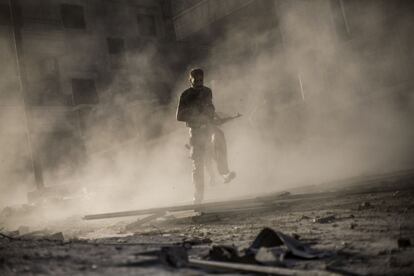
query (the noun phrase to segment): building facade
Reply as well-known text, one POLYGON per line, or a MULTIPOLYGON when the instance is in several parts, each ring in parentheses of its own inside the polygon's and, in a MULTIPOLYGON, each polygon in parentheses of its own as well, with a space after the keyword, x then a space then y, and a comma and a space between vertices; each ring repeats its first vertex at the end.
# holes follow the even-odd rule
MULTIPOLYGON (((114 140, 99 141, 95 139, 98 127, 104 137, 118 130, 123 140, 138 137, 145 140, 157 134, 139 130, 138 124, 156 109, 162 109, 171 99, 170 78, 156 78, 156 73, 160 74, 160 68, 155 66, 175 49, 175 35, 172 24, 169 1, 131 0, 114 1, 102 0, 83 1, 25 0, 14 1, 2 0, 0 4, 0 52, 2 64, 0 93, 1 131, 0 138, 3 146, 1 176, 6 181, 15 182, 28 187, 53 185, 75 173, 92 152, 103 150, 114 140), (132 116, 139 105, 146 106, 146 115, 132 116), (116 107, 111 105, 118 96, 124 104, 116 113, 116 107), (107 123, 106 127, 102 126, 102 116, 107 123), (35 171, 26 175, 24 171, 35 171)), ((176 63, 165 62, 162 69, 170 75, 176 63)))

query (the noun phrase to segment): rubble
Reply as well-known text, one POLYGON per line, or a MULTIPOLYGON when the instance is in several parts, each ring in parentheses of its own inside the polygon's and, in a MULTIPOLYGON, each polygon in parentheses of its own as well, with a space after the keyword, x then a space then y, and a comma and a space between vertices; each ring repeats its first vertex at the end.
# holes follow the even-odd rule
POLYGON ((361 203, 358 207, 358 210, 362 210, 367 209, 371 207, 372 207, 371 203, 366 201, 366 202, 361 203))
POLYGON ((409 247, 411 246, 411 242, 410 239, 406 238, 399 238, 397 241, 399 249, 400 248, 404 248, 409 247))
MULTIPOLYGON (((164 247, 157 251, 149 252, 145 255, 151 255, 155 256, 158 255, 159 262, 168 267, 179 268, 191 267, 211 271, 223 271, 244 272, 248 272, 258 274, 283 275, 316 275, 320 276, 329 275, 339 275, 337 273, 319 270, 303 270, 272 266, 265 266, 257 264, 253 262, 233 262, 232 260, 237 259, 237 252, 232 250, 231 248, 226 248, 232 257, 228 259, 220 261, 203 260, 189 257, 188 252, 185 248, 176 246, 174 247, 164 247)), ((139 265, 154 264, 155 258, 133 263, 129 263, 129 265, 139 265)))
POLYGON ((213 241, 209 238, 202 238, 195 237, 191 238, 185 238, 183 241, 184 246, 187 247, 196 246, 194 245, 211 244, 212 242, 213 241))
POLYGON ((411 275, 414 268, 411 255, 412 212, 402 213, 403 208, 412 209, 413 191, 408 190, 394 198, 391 193, 379 193, 373 197, 367 194, 343 198, 333 197, 322 202, 318 199, 301 198, 291 202, 286 201, 283 210, 276 208, 258 213, 232 213, 237 215, 227 216, 219 213, 220 221, 212 223, 195 223, 186 214, 186 219, 171 218, 166 220, 155 220, 149 225, 132 229, 133 233, 118 233, 131 221, 86 223, 84 228, 70 224, 68 228, 57 228, 53 225, 38 231, 36 227, 23 223, 7 230, 0 229, 1 233, 11 238, 0 235, 0 275, 35 273, 54 275, 59 274, 140 274, 147 275, 172 273, 181 274, 205 274, 223 272, 234 274, 246 273, 250 274, 309 275, 341 274, 346 275, 377 274, 394 275, 411 275), (374 212, 360 212, 352 214, 353 207, 369 200, 371 206, 382 206, 374 212), (332 216, 335 218, 328 225, 319 224, 316 219, 325 219, 332 216), (65 259, 64 273, 59 263, 65 259), (385 213, 388 206, 392 206, 392 213, 385 213), (357 227, 358 231, 349 231, 357 227), (336 228, 328 227, 337 224, 336 228), (32 265, 36 259, 36 267, 32 265), (393 240, 389 237, 398 237, 393 240))
POLYGON ((334 221, 335 221, 336 217, 333 215, 328 215, 330 216, 326 216, 321 218, 314 218, 312 221, 312 222, 317 223, 323 224, 330 223, 334 221))

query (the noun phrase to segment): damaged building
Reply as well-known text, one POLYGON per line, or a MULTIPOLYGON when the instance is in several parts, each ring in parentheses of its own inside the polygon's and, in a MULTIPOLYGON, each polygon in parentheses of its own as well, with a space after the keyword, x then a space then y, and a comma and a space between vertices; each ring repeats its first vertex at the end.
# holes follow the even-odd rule
POLYGON ((8 146, 7 152, 3 155, 2 178, 18 183, 12 189, 21 190, 21 185, 28 187, 40 187, 54 185, 70 174, 74 174, 87 159, 89 153, 103 150, 110 144, 138 137, 145 140, 160 134, 155 125, 151 133, 137 127, 159 109, 165 109, 171 98, 171 78, 156 79, 158 75, 168 76, 179 65, 179 60, 163 58, 180 51, 180 45, 176 43, 169 4, 165 1, 58 1, 37 1, 2 1, 0 7, 1 11, 2 79, 1 91, 2 121, 2 139, 8 146), (100 141, 101 145, 88 143, 88 130, 95 126, 96 120, 106 120, 107 131, 118 128, 125 137, 119 137, 119 141, 100 141), (137 66, 131 58, 137 51, 150 51, 147 59, 137 66), (128 90, 128 104, 117 107, 109 103, 128 90), (105 109, 122 108, 124 112, 113 112, 112 116, 101 118, 102 113, 108 114, 105 109), (156 60, 167 60, 163 69, 150 66, 156 60), (138 114, 139 105, 151 106, 147 114, 138 114), (32 170, 34 174, 22 176, 21 171, 32 170), (65 167, 65 175, 61 175, 61 167, 65 167), (140 76, 138 81, 133 80, 136 75, 140 76))

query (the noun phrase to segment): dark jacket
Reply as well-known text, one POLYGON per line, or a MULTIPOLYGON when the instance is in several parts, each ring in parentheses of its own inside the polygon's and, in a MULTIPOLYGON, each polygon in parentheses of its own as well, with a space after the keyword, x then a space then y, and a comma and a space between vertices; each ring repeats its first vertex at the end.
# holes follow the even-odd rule
POLYGON ((177 110, 177 120, 180 121, 186 122, 187 126, 193 128, 199 127, 207 124, 213 120, 215 112, 215 108, 212 102, 212 92, 210 88, 203 86, 199 87, 192 87, 187 89, 181 94, 177 110))

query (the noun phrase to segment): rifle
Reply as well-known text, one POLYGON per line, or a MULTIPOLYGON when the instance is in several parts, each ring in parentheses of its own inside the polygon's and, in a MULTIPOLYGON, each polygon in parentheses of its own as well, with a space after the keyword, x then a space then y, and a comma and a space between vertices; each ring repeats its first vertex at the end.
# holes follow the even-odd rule
MULTIPOLYGON (((221 118, 216 115, 216 117, 213 121, 213 124, 216 125, 221 125, 227 122, 240 117, 243 115, 239 113, 237 113, 237 114, 233 116, 229 116, 227 117, 221 118)), ((188 144, 185 144, 185 148, 189 149, 192 147, 188 144)))
POLYGON ((227 117, 221 118, 217 116, 218 117, 214 119, 213 122, 216 125, 221 125, 227 122, 240 117, 243 115, 239 113, 237 113, 237 114, 233 116, 229 116, 227 117))

